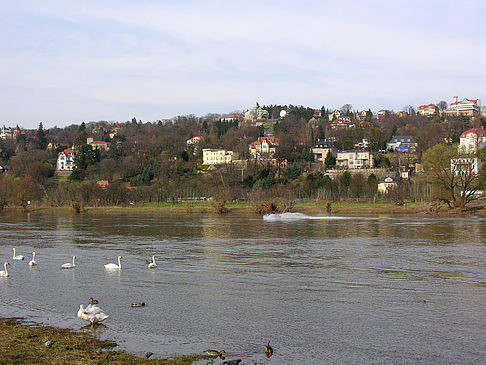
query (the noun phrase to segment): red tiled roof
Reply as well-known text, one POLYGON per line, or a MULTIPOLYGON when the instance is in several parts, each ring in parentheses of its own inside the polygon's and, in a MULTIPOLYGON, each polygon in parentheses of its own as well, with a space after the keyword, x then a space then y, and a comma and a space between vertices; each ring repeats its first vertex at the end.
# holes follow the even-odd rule
POLYGON ((481 137, 486 137, 486 130, 485 130, 481 128, 473 128, 468 130, 467 130, 463 132, 460 136, 460 138, 466 138, 467 134, 471 133, 475 133, 477 135, 481 137))
POLYGON ((225 114, 227 115, 223 115, 222 114, 221 119, 236 119, 240 118, 244 116, 243 114, 225 114))

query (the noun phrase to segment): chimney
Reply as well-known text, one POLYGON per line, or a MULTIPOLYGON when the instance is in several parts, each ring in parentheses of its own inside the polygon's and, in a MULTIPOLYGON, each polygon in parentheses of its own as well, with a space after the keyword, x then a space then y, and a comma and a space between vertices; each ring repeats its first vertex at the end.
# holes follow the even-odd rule
POLYGON ((458 96, 454 96, 453 99, 455 104, 456 103, 458 102, 458 96))

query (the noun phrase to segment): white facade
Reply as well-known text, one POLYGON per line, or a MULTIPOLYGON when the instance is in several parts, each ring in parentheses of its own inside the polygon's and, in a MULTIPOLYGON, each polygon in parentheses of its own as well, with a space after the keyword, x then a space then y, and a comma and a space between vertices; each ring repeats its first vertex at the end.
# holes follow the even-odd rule
POLYGON ((445 112, 445 114, 450 115, 464 115, 471 116, 479 114, 481 110, 481 104, 480 99, 469 99, 465 98, 461 101, 458 101, 458 97, 454 95, 454 101, 450 104, 448 108, 445 112))
POLYGON ((77 152, 73 149, 66 149, 58 154, 58 157, 56 165, 56 170, 61 171, 72 171, 75 167, 75 163, 77 155, 77 152))
POLYGON ((486 147, 486 131, 480 128, 474 128, 463 132, 460 137, 459 153, 474 153, 478 148, 482 148, 486 147))
POLYGON ((478 157, 472 158, 459 158, 451 160, 451 170, 454 174, 458 175, 463 174, 470 175, 468 174, 473 174, 477 175, 481 168, 481 161, 478 157))

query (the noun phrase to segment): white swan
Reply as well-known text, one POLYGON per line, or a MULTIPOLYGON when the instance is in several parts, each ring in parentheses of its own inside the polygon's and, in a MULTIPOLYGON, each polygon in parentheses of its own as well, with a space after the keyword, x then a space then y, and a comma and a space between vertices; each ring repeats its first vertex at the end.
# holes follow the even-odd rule
POLYGON ((75 260, 76 256, 73 256, 72 261, 72 263, 66 263, 62 265, 61 266, 62 269, 70 269, 75 267, 75 260))
POLYGON ((149 269, 156 268, 157 266, 157 264, 155 262, 155 258, 156 257, 152 256, 152 261, 153 262, 149 263, 148 267, 149 269))
POLYGON ((99 323, 100 323, 108 318, 109 316, 102 312, 94 314, 92 313, 88 313, 81 303, 79 310, 78 310, 77 314, 78 318, 82 319, 89 322, 93 325, 99 323))
POLYGON ((102 309, 96 305, 90 304, 85 308, 84 309, 87 314, 96 314, 103 313, 102 309))
POLYGON ((118 265, 114 264, 115 263, 106 264, 104 265, 105 269, 121 269, 121 264, 120 259, 121 261, 122 256, 118 256, 118 265))
POLYGON ((0 277, 8 277, 9 275, 7 269, 7 265, 11 265, 7 262, 5 262, 4 265, 4 270, 0 271, 0 277))
POLYGON ((16 260, 24 260, 24 256, 20 255, 16 255, 16 250, 17 249, 13 248, 13 259, 16 260))
POLYGON ((35 260, 36 253, 34 252, 32 252, 32 256, 33 255, 32 259, 29 263, 30 266, 35 266, 37 264, 35 260))

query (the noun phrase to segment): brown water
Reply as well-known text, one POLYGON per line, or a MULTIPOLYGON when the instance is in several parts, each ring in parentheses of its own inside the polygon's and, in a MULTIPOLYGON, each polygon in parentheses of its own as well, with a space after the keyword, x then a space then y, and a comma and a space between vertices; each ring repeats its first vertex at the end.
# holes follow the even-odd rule
POLYGON ((96 297, 110 318, 96 332, 100 337, 114 339, 122 350, 139 354, 151 351, 157 359, 181 354, 199 353, 208 348, 225 349, 227 359, 243 358, 242 364, 376 364, 388 363, 471 364, 486 363, 486 220, 477 218, 440 219, 369 217, 319 217, 315 219, 297 215, 266 222, 260 217, 229 216, 124 214, 112 215, 21 214, 1 213, 0 218, 0 262, 9 261, 9 278, 0 278, 0 315, 25 317, 36 322, 77 329, 87 324, 75 316, 80 304, 88 304, 88 297, 96 297), (105 272, 104 264, 116 261, 118 255, 123 256, 121 271, 105 272), (61 264, 71 261, 72 254, 77 257, 75 270, 60 270, 61 264), (144 262, 155 253, 158 266, 155 270, 149 270, 144 262), (267 341, 274 347, 274 354, 269 360, 265 357, 264 346, 267 341), (23 261, 12 261, 12 247, 27 258, 23 261), (28 266, 32 250, 36 251, 38 265, 32 268, 28 266), (131 302, 146 302, 144 308, 130 308, 131 302))

